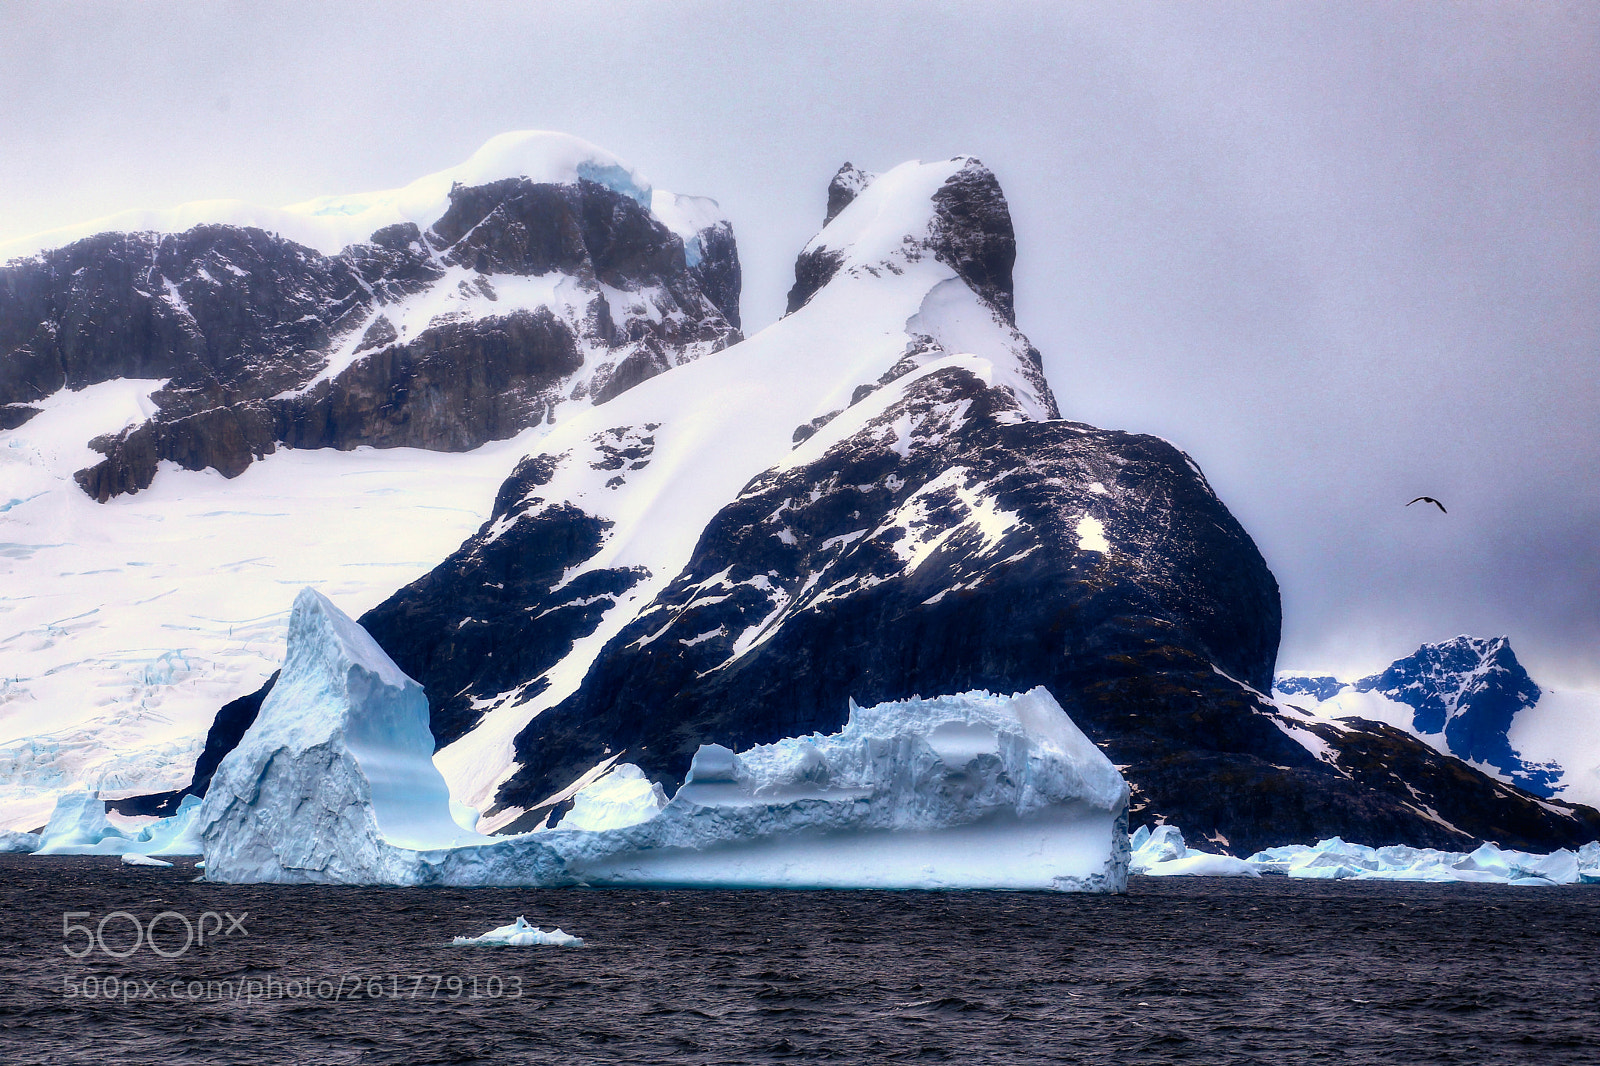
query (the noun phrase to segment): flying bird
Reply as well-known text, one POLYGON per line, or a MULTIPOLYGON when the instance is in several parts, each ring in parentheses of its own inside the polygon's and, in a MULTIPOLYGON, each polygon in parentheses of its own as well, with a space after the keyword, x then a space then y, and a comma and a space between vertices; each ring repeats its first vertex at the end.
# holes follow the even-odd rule
POLYGON ((1429 496, 1420 496, 1407 503, 1408 507, 1415 503, 1420 502, 1430 503, 1438 507, 1444 513, 1448 513, 1445 507, 1437 500, 1429 496))

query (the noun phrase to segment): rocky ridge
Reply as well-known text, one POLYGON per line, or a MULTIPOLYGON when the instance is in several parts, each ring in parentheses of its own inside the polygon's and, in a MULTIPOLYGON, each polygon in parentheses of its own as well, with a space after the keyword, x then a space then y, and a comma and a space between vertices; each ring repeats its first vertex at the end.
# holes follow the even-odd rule
POLYGON ((180 233, 105 233, 0 267, 0 428, 22 426, 51 394, 119 377, 165 379, 151 398, 159 410, 148 420, 92 441, 104 458, 76 475, 82 490, 100 501, 149 487, 162 461, 232 477, 277 448, 415 447, 461 452, 555 418, 561 405, 602 403, 647 378, 738 340, 739 266, 730 228, 714 215, 682 234, 667 228, 645 199, 586 178, 559 184, 514 177, 449 190, 447 209, 429 227, 394 223, 330 256, 258 228, 205 224, 180 233))

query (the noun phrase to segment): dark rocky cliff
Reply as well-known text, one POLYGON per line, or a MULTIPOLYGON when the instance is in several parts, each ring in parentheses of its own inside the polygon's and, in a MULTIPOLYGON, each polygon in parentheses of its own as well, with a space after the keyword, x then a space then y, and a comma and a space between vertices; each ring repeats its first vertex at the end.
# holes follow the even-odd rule
POLYGON ((684 243, 635 200, 589 180, 556 186, 511 179, 452 191, 448 211, 424 233, 408 223, 382 229, 366 242, 329 257, 257 229, 205 225, 180 234, 104 234, 0 268, 0 425, 20 426, 49 394, 118 377, 169 379, 152 397, 160 410, 151 420, 93 442, 106 459, 77 475, 83 490, 100 500, 149 487, 161 460, 235 476, 278 446, 350 448, 363 445, 463 451, 549 419, 562 402, 598 403, 680 362, 737 340, 738 260, 726 223, 697 236, 694 269, 686 263, 684 243), (524 298, 525 279, 556 274, 571 281, 556 307, 524 298), (406 325, 409 300, 442 297, 441 314, 406 325))

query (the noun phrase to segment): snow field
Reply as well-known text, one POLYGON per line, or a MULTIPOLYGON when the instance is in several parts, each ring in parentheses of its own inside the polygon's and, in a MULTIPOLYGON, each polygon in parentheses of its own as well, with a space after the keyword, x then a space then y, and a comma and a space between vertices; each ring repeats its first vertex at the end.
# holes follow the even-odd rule
POLYGON ((289 603, 298 587, 315 583, 360 613, 426 572, 480 526, 502 481, 543 430, 538 429, 458 455, 412 449, 278 450, 234 479, 165 466, 150 489, 100 505, 80 492, 71 475, 95 456, 81 442, 143 417, 141 405, 160 382, 113 381, 52 397, 47 411, 0 437, 0 605, 0 819, 0 827, 30 830, 43 824, 61 791, 87 784, 114 796, 184 787, 218 707, 259 687, 283 660, 289 603))

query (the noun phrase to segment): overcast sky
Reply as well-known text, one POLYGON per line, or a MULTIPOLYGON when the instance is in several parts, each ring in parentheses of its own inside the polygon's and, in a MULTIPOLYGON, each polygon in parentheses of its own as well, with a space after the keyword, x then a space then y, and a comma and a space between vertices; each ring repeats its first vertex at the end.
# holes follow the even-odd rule
POLYGON ((523 128, 563 129, 610 149, 668 189, 717 197, 733 220, 744 262, 747 333, 781 314, 795 253, 821 223, 827 179, 844 159, 877 171, 907 159, 976 154, 1001 177, 1018 230, 1018 323, 1039 348, 1066 417, 1165 436, 1191 453, 1260 546, 1282 585, 1286 619, 1280 669, 1366 673, 1429 639, 1506 634, 1539 681, 1600 688, 1600 4, 1587 3, 937 4, 601 4, 574 4, 7 4, 0 8, 0 240, 124 209, 227 196, 277 206, 317 195, 392 187, 462 160, 494 133, 523 128), (1451 513, 1404 503, 1420 493, 1441 498, 1451 513))

